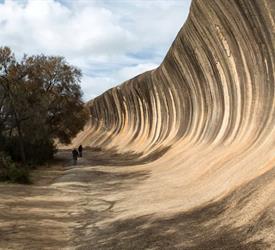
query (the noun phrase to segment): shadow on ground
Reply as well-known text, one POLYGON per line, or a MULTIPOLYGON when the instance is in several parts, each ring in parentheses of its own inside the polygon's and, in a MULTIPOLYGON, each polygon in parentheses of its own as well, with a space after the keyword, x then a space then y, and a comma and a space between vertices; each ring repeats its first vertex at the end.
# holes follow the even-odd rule
MULTIPOLYGON (((274 203, 267 207, 247 223, 241 226, 237 226, 236 222, 241 221, 245 214, 246 208, 264 189, 265 185, 274 181, 275 168, 267 173, 244 185, 223 199, 217 202, 213 202, 186 212, 179 213, 169 217, 163 218, 157 217, 157 214, 146 215, 122 220, 112 220, 116 217, 115 210, 113 208, 119 200, 109 201, 104 199, 105 195, 110 195, 122 192, 133 188, 150 176, 150 172, 144 171, 128 173, 116 173, 101 171, 97 166, 125 166, 131 164, 137 156, 133 154, 118 154, 114 151, 104 151, 95 148, 84 151, 84 165, 95 167, 90 168, 88 167, 77 173, 76 182, 80 178, 82 183, 90 183, 86 193, 96 189, 93 199, 106 204, 106 206, 100 210, 93 205, 95 204, 88 205, 89 209, 86 209, 80 219, 82 226, 74 230, 75 237, 73 241, 75 246, 79 249, 188 249, 193 250, 202 249, 206 250, 219 249, 229 250, 234 249, 268 249, 273 248, 271 244, 263 235, 274 231, 275 225, 274 218, 274 203), (101 223, 111 218, 111 223, 101 223)), ((141 164, 145 162, 137 159, 134 164, 141 164)), ((71 176, 69 180, 75 180, 71 176)), ((62 152, 68 154, 70 151, 62 152)), ((67 180, 61 180, 63 183, 67 180)))
POLYGON ((116 206, 124 197, 124 191, 133 189, 150 177, 150 171, 135 171, 127 172, 129 169, 119 168, 126 171, 117 171, 108 165, 123 166, 131 156, 127 155, 119 155, 113 152, 104 152, 96 149, 84 152, 84 158, 80 160, 81 166, 72 168, 69 161, 72 151, 60 151, 57 156, 57 162, 65 167, 66 171, 46 171, 45 180, 38 185, 27 186, 17 185, 0 185, 0 249, 94 249, 155 249, 179 249, 202 250, 265 249, 273 249, 275 242, 269 241, 275 238, 275 204, 270 202, 267 206, 244 224, 237 225, 247 214, 251 214, 255 200, 263 194, 267 185, 271 186, 275 179, 275 168, 263 175, 237 189, 226 197, 222 199, 188 211, 170 215, 162 218, 157 214, 150 214, 122 219, 118 219, 118 215, 125 213, 116 206))
MULTIPOLYGON (((244 208, 258 195, 264 190, 264 184, 270 183, 274 181, 275 168, 272 171, 260 177, 241 187, 223 199, 189 211, 177 214, 167 218, 158 218, 154 214, 123 220, 119 220, 99 228, 87 230, 89 223, 95 223, 98 219, 92 219, 83 229, 85 232, 77 243, 79 249, 173 249, 206 250, 221 249, 225 250, 240 249, 246 250, 263 249, 272 249, 272 242, 268 242, 268 233, 272 239, 275 226, 274 209, 275 204, 271 204, 245 224, 241 226, 237 226, 236 221, 241 220, 245 213, 244 208)), ((89 215, 87 214, 88 221, 89 215)))
MULTIPOLYGON (((145 156, 141 153, 137 154, 132 152, 122 153, 118 153, 117 149, 102 149, 98 147, 90 148, 85 148, 83 154, 85 161, 81 163, 91 166, 129 166, 146 164, 154 161, 158 159, 168 152, 171 146, 161 148, 157 149, 150 154, 145 156)), ((55 156, 56 160, 61 162, 67 159, 71 159, 71 150, 59 150, 59 151, 56 157, 55 156)))
POLYGON ((73 246, 75 241, 80 236, 84 237, 89 231, 89 227, 95 228, 94 222, 103 220, 107 218, 112 218, 114 214, 112 209, 119 200, 118 195, 122 193, 126 190, 130 190, 149 177, 150 171, 113 172, 109 167, 104 171, 98 166, 94 165, 90 166, 89 160, 81 159, 83 165, 77 167, 71 166, 70 157, 71 151, 66 150, 58 153, 54 164, 56 164, 59 171, 56 170, 49 172, 51 168, 47 168, 43 171, 39 169, 39 183, 34 182, 34 184, 30 186, 4 184, 0 185, 0 249, 43 249, 53 247, 50 249, 62 249, 73 246))
MULTIPOLYGON (((229 226, 219 226, 218 222, 211 224, 209 220, 214 219, 221 211, 209 206, 186 213, 179 214, 169 219, 152 220, 152 216, 149 215, 121 221, 117 221, 108 227, 98 231, 95 237, 91 240, 83 238, 81 244, 83 245, 79 249, 112 249, 170 249, 211 250, 215 249, 224 250, 235 249, 252 250, 257 249, 261 250, 270 247, 269 243, 265 243, 263 239, 247 241, 258 232, 251 230, 251 225, 247 225, 237 228, 232 228, 229 226)), ((264 227, 271 223, 271 215, 266 214, 256 222, 256 227, 260 225, 264 227)))

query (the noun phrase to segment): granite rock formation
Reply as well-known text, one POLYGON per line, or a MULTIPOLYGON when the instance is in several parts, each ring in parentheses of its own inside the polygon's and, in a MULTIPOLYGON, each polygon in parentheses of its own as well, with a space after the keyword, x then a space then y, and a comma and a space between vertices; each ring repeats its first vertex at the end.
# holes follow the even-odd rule
MULTIPOLYGON (((83 133, 76 138, 76 143, 111 151, 122 157, 121 165, 135 165, 128 168, 150 170, 150 177, 137 187, 139 197, 131 196, 131 190, 126 196, 131 198, 122 202, 121 208, 132 208, 128 215, 163 214, 190 211, 194 208, 212 206, 218 208, 217 213, 210 218, 208 223, 215 226, 208 230, 222 231, 229 228, 236 232, 235 236, 244 234, 243 242, 254 242, 250 249, 274 246, 275 212, 275 81, 275 39, 274 32, 275 0, 193 0, 188 19, 180 31, 162 63, 158 68, 140 75, 106 92, 88 103, 91 114, 91 123, 83 133)), ((199 231, 195 237, 200 237, 199 231)))
POLYGON ((248 151, 261 145, 266 144, 266 140, 274 136, 274 24, 275 4, 273 0, 246 1, 202 1, 193 1, 188 20, 179 33, 163 62, 157 69, 138 76, 117 87, 110 90, 90 102, 91 117, 97 145, 104 147, 115 147, 120 151, 128 151, 141 152, 146 155, 162 147, 174 145, 178 142, 182 142, 186 145, 190 144, 206 144, 227 146, 244 144, 243 151, 248 151))

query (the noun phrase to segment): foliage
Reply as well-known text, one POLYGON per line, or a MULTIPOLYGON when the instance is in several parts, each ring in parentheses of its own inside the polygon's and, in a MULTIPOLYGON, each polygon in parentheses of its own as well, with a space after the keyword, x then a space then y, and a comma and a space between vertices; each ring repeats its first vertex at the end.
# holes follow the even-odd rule
POLYGON ((12 161, 11 158, 4 153, 2 152, 0 152, 0 181, 7 181, 24 184, 29 184, 31 183, 30 178, 29 171, 27 167, 20 166, 12 161))
POLYGON ((82 93, 79 84, 81 76, 80 70, 68 64, 63 57, 46 56, 42 55, 34 56, 24 56, 21 61, 17 61, 11 50, 7 47, 0 47, 0 137, 4 138, 5 144, 4 151, 8 152, 14 159, 24 162, 42 162, 52 157, 54 150, 53 140, 58 140, 63 143, 70 143, 71 139, 83 128, 88 116, 88 112, 84 109, 84 105, 81 99, 82 93))
MULTIPOLYGON (((25 154, 27 160, 29 164, 34 165, 40 165, 52 158, 56 150, 54 143, 51 141, 46 139, 44 140, 38 141, 38 140, 34 142, 24 140, 25 154)), ((10 156, 13 161, 19 162, 21 159, 20 150, 20 146, 18 142, 18 138, 16 137, 6 139, 3 143, 3 145, 5 149, 5 152, 10 156)))

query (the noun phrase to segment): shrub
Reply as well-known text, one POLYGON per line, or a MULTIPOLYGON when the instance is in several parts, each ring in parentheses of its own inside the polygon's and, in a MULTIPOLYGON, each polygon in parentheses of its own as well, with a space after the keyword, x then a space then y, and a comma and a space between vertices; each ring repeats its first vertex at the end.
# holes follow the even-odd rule
MULTIPOLYGON (((36 165, 40 165, 52 159, 53 159, 54 154, 56 151, 54 144, 50 141, 46 139, 34 142, 24 141, 25 152, 26 158, 26 162, 29 164, 36 165)), ((20 148, 17 137, 13 137, 6 140, 5 149, 5 150, 9 156, 10 155, 13 161, 19 162, 21 161, 20 148)))
POLYGON ((21 166, 12 161, 11 158, 4 153, 2 152, 0 152, 0 181, 9 181, 14 183, 29 184, 31 183, 30 179, 29 170, 27 167, 23 166, 21 166))

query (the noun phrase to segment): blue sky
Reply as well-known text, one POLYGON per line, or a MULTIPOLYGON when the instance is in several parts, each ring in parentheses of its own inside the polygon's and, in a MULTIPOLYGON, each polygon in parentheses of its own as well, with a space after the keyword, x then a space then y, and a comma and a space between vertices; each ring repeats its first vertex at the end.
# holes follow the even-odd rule
POLYGON ((9 46, 19 56, 25 53, 30 55, 35 54, 57 55, 64 56, 68 62, 82 69, 83 76, 81 84, 84 95, 86 101, 95 97, 108 89, 125 81, 145 71, 155 68, 160 64, 179 30, 187 18, 191 0, 57 0, 0 0, 0 46, 9 46))

